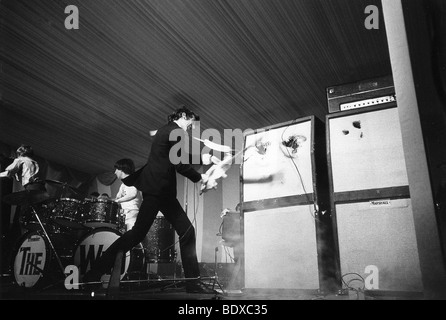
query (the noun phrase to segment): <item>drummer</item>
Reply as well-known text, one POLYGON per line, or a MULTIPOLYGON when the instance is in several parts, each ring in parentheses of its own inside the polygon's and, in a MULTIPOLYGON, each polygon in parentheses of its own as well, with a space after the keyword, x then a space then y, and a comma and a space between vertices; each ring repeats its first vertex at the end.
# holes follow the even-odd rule
MULTIPOLYGON (((136 187, 130 186, 126 186, 123 182, 119 189, 115 199, 112 199, 121 205, 122 212, 125 216, 125 222, 126 230, 130 230, 135 223, 139 210, 142 200, 142 196, 141 192, 136 189, 136 187)), ((115 174, 117 178, 121 180, 127 177, 135 171, 135 167, 134 162, 130 159, 121 159, 116 162, 114 166, 115 170, 115 174)))
POLYGON ((103 193, 97 197, 97 199, 102 200, 111 200, 110 196, 106 193, 103 193))
POLYGON ((92 199, 96 199, 100 196, 99 192, 95 191, 94 191, 92 192, 91 192, 89 196, 91 200, 92 199))

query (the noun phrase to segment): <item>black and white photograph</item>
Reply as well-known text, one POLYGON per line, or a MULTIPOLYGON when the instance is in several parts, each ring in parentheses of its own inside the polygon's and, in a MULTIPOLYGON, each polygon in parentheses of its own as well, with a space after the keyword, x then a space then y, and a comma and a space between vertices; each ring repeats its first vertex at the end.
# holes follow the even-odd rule
POLYGON ((446 300, 446 2, 442 0, 1 0, 0 5, 0 78, 0 149, 1 255, 0 300, 146 300, 150 303, 172 301, 165 315, 217 318, 240 316, 264 318, 295 307, 286 301, 446 300))

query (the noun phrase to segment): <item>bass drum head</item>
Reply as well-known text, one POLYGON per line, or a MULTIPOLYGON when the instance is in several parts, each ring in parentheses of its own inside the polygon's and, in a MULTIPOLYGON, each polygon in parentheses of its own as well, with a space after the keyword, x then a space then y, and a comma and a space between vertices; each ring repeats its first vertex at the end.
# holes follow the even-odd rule
POLYGON ((49 244, 46 238, 37 231, 30 231, 24 235, 19 242, 14 256, 13 267, 14 277, 16 282, 20 287, 31 288, 39 287, 42 282, 44 276, 44 272, 48 271, 49 263, 51 259, 51 253, 49 244))
POLYGON ((40 288, 45 285, 52 284, 61 284, 60 282, 65 276, 59 262, 59 260, 63 267, 73 264, 72 260, 73 252, 72 248, 76 243, 76 237, 68 233, 48 233, 49 236, 56 252, 57 256, 52 249, 49 241, 41 230, 32 230, 23 235, 16 246, 14 253, 13 260, 11 263, 14 274, 15 281, 20 287, 29 288, 40 288))
MULTIPOLYGON (((78 267, 80 278, 81 278, 88 272, 100 257, 109 247, 112 243, 118 239, 122 234, 115 229, 107 227, 103 227, 94 229, 83 236, 78 243, 73 256, 74 264, 78 267)), ((130 263, 130 257, 127 255, 122 263, 121 280, 125 275, 130 263)))

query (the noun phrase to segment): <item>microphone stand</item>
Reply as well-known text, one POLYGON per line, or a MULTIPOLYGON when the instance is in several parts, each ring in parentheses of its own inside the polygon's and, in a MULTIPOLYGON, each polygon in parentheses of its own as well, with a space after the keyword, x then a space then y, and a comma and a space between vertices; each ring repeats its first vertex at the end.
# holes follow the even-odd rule
POLYGON ((214 290, 216 284, 217 284, 224 295, 225 291, 221 285, 218 279, 217 266, 218 266, 217 261, 217 257, 218 247, 215 247, 214 262, 214 276, 210 278, 213 280, 214 280, 213 283, 212 289, 214 290))

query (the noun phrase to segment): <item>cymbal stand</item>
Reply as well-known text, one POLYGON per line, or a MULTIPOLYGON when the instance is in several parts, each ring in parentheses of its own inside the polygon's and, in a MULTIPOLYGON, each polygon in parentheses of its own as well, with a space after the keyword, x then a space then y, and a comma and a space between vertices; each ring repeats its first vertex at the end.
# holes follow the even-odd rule
POLYGON ((38 214, 32 205, 30 206, 37 220, 50 244, 51 247, 55 255, 60 268, 61 268, 62 274, 65 274, 65 270, 59 256, 56 251, 54 246, 45 228, 42 223, 38 214))
POLYGON ((65 183, 67 182, 63 183, 60 193, 60 197, 58 198, 65 198, 66 196, 67 183, 65 183))

